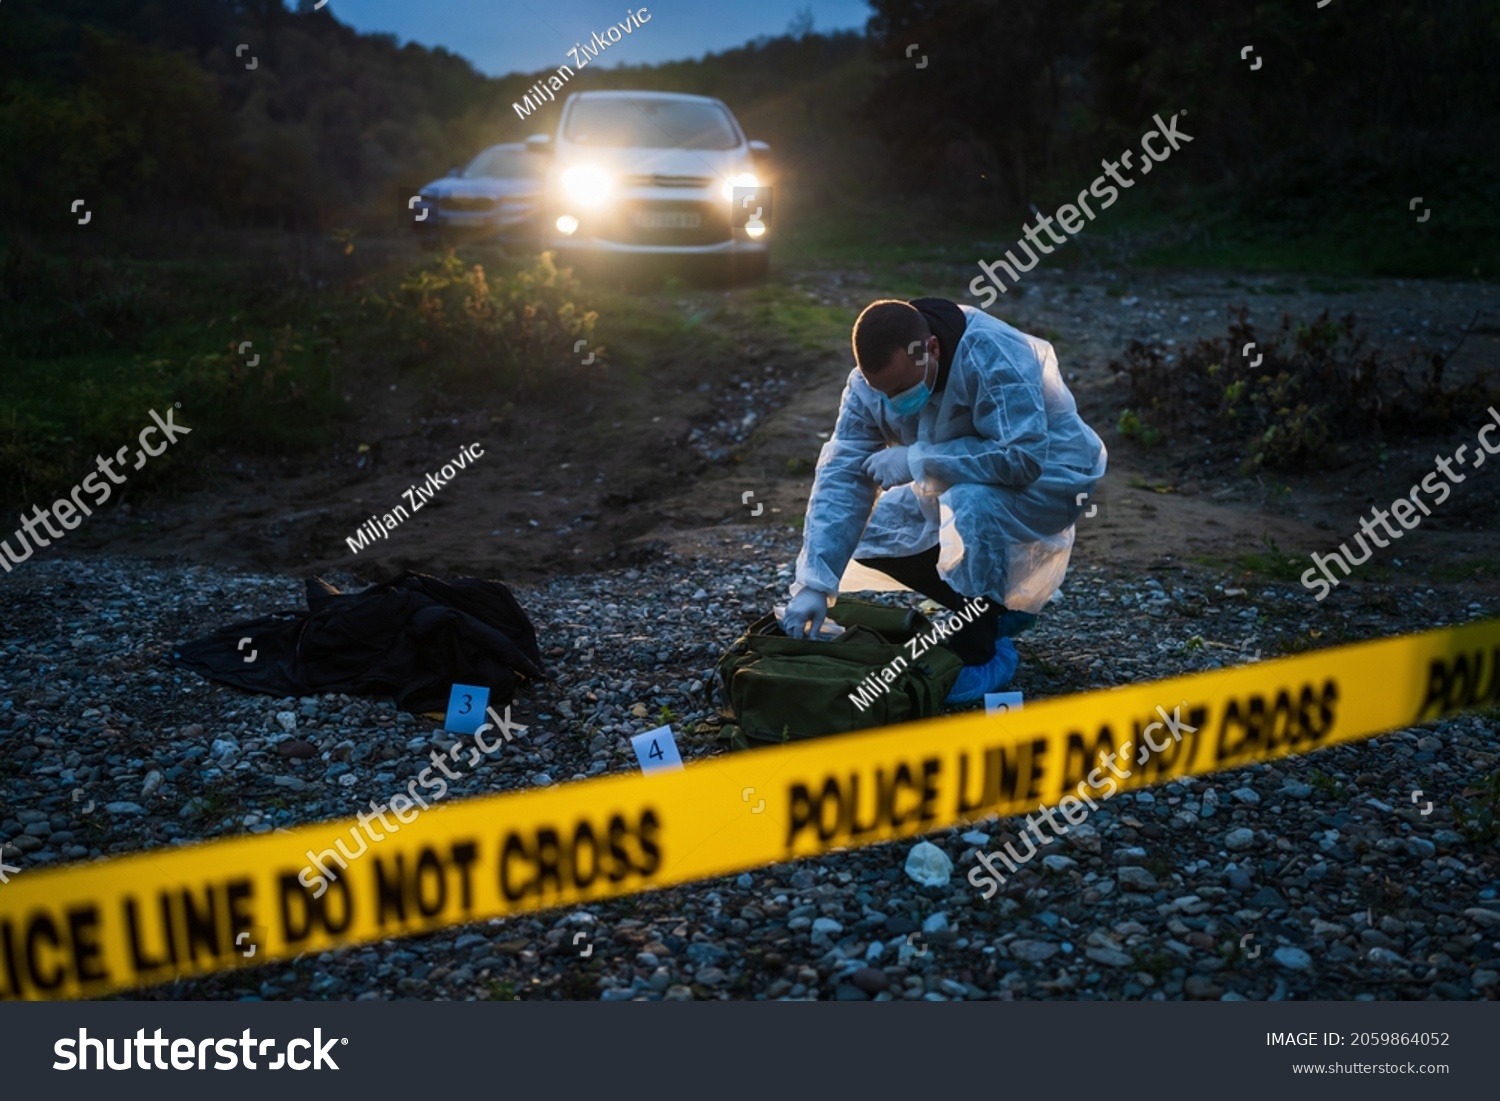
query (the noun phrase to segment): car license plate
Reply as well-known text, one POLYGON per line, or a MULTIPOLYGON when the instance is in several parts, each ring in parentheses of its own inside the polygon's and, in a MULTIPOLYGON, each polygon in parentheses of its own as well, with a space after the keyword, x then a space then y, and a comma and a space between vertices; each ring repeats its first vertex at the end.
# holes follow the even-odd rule
POLYGON ((650 229, 695 229, 701 227, 701 214, 693 212, 651 211, 639 211, 634 213, 633 219, 635 227, 650 229))

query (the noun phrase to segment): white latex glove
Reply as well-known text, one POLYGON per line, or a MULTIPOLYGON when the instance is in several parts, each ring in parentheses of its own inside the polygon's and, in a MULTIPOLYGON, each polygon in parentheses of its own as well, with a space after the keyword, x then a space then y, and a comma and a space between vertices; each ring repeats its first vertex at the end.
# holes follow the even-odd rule
POLYGON ((789 601, 781 626, 789 637, 801 639, 816 637, 828 613, 827 594, 805 587, 789 601))
POLYGON ((914 477, 909 464, 907 446, 889 447, 870 456, 863 465, 864 473, 879 483, 883 489, 889 490, 897 486, 912 482, 914 477))

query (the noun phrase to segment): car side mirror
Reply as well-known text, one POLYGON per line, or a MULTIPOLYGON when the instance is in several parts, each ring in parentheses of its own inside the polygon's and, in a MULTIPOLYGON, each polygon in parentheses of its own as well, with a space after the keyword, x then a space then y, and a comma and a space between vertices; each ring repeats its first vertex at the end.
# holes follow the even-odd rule
POLYGON ((544 154, 552 153, 551 136, 546 134, 537 134, 527 138, 524 144, 527 153, 544 154))
POLYGON ((751 153, 757 157, 767 156, 771 152, 771 148, 768 143, 758 140, 752 140, 747 143, 751 153))
POLYGON ((449 169, 447 176, 450 177, 456 177, 460 176, 462 169, 456 166, 449 169))

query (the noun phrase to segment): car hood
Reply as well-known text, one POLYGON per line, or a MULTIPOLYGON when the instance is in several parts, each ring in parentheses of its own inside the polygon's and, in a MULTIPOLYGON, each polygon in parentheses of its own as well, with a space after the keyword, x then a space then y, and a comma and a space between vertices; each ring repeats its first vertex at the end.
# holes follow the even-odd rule
POLYGON ((559 151, 558 164, 563 169, 579 164, 593 164, 617 173, 634 175, 695 176, 710 176, 726 178, 744 170, 749 159, 745 149, 715 150, 689 150, 677 148, 652 148, 565 146, 559 151))

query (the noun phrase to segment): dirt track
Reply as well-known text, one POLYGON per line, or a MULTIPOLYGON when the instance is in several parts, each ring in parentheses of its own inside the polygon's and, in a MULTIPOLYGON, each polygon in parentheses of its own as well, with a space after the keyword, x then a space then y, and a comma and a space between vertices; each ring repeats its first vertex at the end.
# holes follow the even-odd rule
MULTIPOLYGON (((830 429, 850 360, 845 346, 821 355, 785 349, 775 333, 756 333, 731 320, 740 355, 730 362, 701 361, 690 348, 670 351, 638 382, 616 374, 585 394, 557 393, 508 415, 497 408, 446 409, 441 400, 398 390, 359 395, 363 419, 331 453, 265 470, 241 464, 220 485, 177 502, 149 501, 142 518, 123 510, 99 517, 68 542, 71 553, 110 550, 301 573, 341 567, 371 580, 399 566, 527 579, 639 560, 664 545, 688 546, 721 524, 794 522, 802 515, 818 450, 830 429), (403 502, 403 491, 476 440, 486 454, 379 545, 352 555, 345 542, 366 518, 403 502)), ((1286 311, 1299 320, 1353 312, 1387 350, 1452 349, 1477 313, 1478 320, 1448 372, 1452 379, 1500 362, 1500 291, 1479 285, 1368 281, 1351 290, 1313 291, 1279 278, 1231 280, 1217 275, 1156 273, 1035 276, 1017 299, 1000 302, 993 313, 1053 342, 1083 414, 1111 449, 1102 516, 1081 526, 1076 561, 1132 569, 1196 557, 1230 561, 1271 539, 1288 555, 1327 549, 1346 537, 1369 506, 1400 494, 1432 466, 1431 455, 1469 441, 1487 414, 1480 408, 1448 438, 1403 448, 1352 447, 1340 467, 1278 485, 1229 471, 1184 469, 1185 464, 1121 438, 1113 428, 1124 399, 1106 364, 1133 338, 1188 342, 1224 332, 1230 305, 1249 303, 1252 321, 1270 330, 1286 311)), ((1487 591, 1497 577, 1482 536, 1500 498, 1500 479, 1470 480, 1393 556, 1375 564, 1419 584, 1434 566, 1475 565, 1466 582, 1487 591)), ((855 272, 818 269, 789 273, 791 283, 850 317, 884 291, 855 272)), ((752 289, 672 291, 669 308, 698 312, 723 304, 734 314, 752 289)), ((927 270, 936 294, 968 272, 927 270)))

